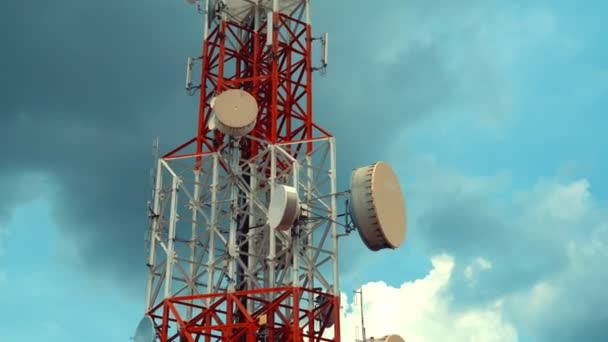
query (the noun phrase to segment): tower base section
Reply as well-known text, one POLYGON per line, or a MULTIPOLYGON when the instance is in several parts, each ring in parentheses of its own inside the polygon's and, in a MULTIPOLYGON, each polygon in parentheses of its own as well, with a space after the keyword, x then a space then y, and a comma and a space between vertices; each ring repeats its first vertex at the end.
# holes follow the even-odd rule
POLYGON ((148 313, 153 320, 160 341, 197 342, 233 341, 237 342, 280 341, 307 342, 340 341, 339 325, 340 297, 307 288, 295 287, 281 287, 224 293, 174 297, 166 299, 148 313))

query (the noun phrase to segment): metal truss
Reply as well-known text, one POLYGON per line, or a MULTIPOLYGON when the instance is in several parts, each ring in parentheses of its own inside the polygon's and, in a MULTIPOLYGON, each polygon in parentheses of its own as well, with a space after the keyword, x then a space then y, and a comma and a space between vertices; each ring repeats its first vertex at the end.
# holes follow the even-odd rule
MULTIPOLYGON (((193 156, 160 158, 158 164, 154 205, 151 209, 152 226, 150 240, 149 274, 147 305, 148 311, 170 298, 266 289, 285 286, 306 289, 298 299, 298 306, 312 311, 317 306, 315 292, 338 298, 339 293, 338 272, 335 158, 334 137, 292 143, 270 144, 252 137, 245 137, 240 139, 229 139, 218 151, 193 156), (267 212, 274 184, 287 184, 298 190, 303 213, 290 231, 274 230, 267 225, 267 212), (239 148, 246 140, 255 140, 260 147, 258 155, 244 160, 239 148), (294 156, 290 152, 303 143, 312 145, 310 153, 294 156)), ((246 299, 244 304, 250 314, 259 310, 259 305, 275 300, 276 291, 251 293, 252 300, 246 299)), ((180 315, 187 321, 201 312, 192 304, 180 315)))
POLYGON ((160 341, 199 341, 200 337, 243 341, 264 340, 258 333, 266 331, 266 341, 322 341, 323 331, 333 325, 335 341, 339 341, 339 310, 337 200, 334 137, 313 122, 312 107, 312 37, 309 0, 255 0, 242 2, 252 4, 251 8, 235 13, 210 6, 219 2, 204 0, 205 27, 201 57, 201 77, 199 85, 188 89, 191 95, 197 90, 200 96, 196 136, 158 159, 153 204, 150 210, 151 226, 149 240, 149 277, 147 287, 146 311, 154 319, 160 341), (230 88, 244 89, 256 99, 259 110, 255 127, 247 137, 233 138, 208 128, 213 115, 211 105, 213 97, 230 88), (282 231, 269 227, 267 213, 274 187, 277 183, 296 187, 301 204, 301 214, 290 230, 282 231))
MULTIPOLYGON (((294 6, 293 1, 289 8, 294 10, 288 14, 280 11, 267 12, 263 1, 257 1, 259 9, 250 20, 232 21, 228 15, 205 31, 202 53, 200 58, 202 70, 200 84, 197 88, 200 92, 197 135, 185 144, 167 154, 167 156, 200 154, 205 151, 216 151, 224 140, 221 132, 209 130, 208 125, 212 117, 211 99, 226 89, 235 88, 246 90, 256 98, 259 107, 258 120, 251 136, 272 143, 291 142, 299 140, 309 140, 316 136, 315 131, 320 131, 325 138, 331 135, 314 123, 312 117, 312 73, 314 69, 311 58, 313 37, 310 22, 309 1, 302 0, 294 6), (193 151, 185 151, 185 147, 195 143, 196 147, 193 151), (269 33, 269 23, 273 24, 269 33)), ((242 150, 250 150, 250 155, 257 154, 258 145, 255 140, 251 140, 251 146, 242 146, 242 150)), ((306 152, 310 152, 311 145, 297 147, 306 147, 306 152)), ((279 8, 282 1, 276 1, 279 8)))
POLYGON ((164 301, 152 309, 151 315, 162 341, 243 341, 247 342, 294 341, 318 342, 327 341, 339 341, 340 331, 339 321, 334 322, 332 329, 326 329, 330 324, 331 317, 338 317, 340 308, 338 297, 329 297, 319 291, 293 287, 279 287, 275 288, 195 296, 174 297, 164 301), (305 297, 322 298, 314 308, 302 304, 305 297), (198 313, 189 320, 185 320, 179 312, 194 310, 198 313), (252 302, 257 310, 251 311, 245 307, 252 302), (326 337, 326 332, 334 334, 332 338, 326 337), (274 298, 269 301, 264 298, 274 298))

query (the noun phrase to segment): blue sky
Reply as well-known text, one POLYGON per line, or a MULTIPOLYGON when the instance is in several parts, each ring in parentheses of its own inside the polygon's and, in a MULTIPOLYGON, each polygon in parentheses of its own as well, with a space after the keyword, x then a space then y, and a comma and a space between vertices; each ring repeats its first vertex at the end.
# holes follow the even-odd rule
POLYGON ((136 313, 142 310, 143 298, 131 298, 123 295, 113 287, 105 287, 92 277, 88 277, 70 267, 65 259, 71 257, 68 246, 62 246, 61 237, 52 219, 48 198, 41 197, 17 208, 10 223, 3 228, 9 233, 3 240, 3 254, 0 260, 0 266, 3 272, 0 295, 0 305, 4 308, 0 322, 1 340, 50 341, 70 341, 74 340, 109 341, 128 340, 129 334, 138 321, 136 313))
MULTIPOLYGON (((401 178, 408 205, 408 238, 401 250, 370 254, 354 236, 344 242, 343 251, 361 250, 354 259, 342 261, 341 287, 346 295, 344 325, 350 337, 357 324, 351 289, 365 283, 368 330, 373 334, 399 332, 411 341, 606 341, 608 320, 608 273, 603 266, 608 262, 608 181, 603 174, 608 164, 605 109, 608 104, 608 53, 603 22, 608 4, 591 0, 580 6, 568 1, 390 1, 370 10, 364 1, 322 1, 314 5, 315 31, 330 31, 332 43, 328 75, 315 78, 315 114, 318 121, 337 136, 341 186, 346 186, 351 168, 381 159, 391 162, 401 178), (373 319, 392 312, 393 321, 373 319)), ((145 281, 143 232, 146 228, 145 206, 151 137, 159 133, 165 150, 191 136, 194 102, 181 92, 184 57, 198 50, 198 25, 193 10, 180 1, 97 3, 93 12, 72 0, 60 0, 55 5, 15 3, 0 18, 7 29, 0 32, 8 48, 0 58, 0 72, 8 80, 0 89, 0 145, 5 156, 0 170, 0 240, 0 340, 46 341, 127 341, 142 313, 145 281), (32 330, 31 319, 42 323, 32 330)))

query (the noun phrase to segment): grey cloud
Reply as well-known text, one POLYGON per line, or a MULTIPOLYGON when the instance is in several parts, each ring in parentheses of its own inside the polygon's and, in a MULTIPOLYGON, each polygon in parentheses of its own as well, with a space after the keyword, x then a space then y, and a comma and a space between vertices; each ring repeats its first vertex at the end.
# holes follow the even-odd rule
POLYGON ((532 290, 524 294, 518 293, 511 298, 507 297, 506 309, 519 327, 523 327, 539 340, 555 341, 562 342, 578 340, 593 341, 604 341, 608 338, 608 334, 603 327, 608 323, 608 294, 604 289, 604 285, 608 280, 608 274, 605 270, 605 265, 608 260, 607 245, 608 247, 608 230, 604 222, 594 226, 590 233, 584 238, 577 239, 571 238, 568 243, 568 262, 566 266, 555 274, 542 280, 542 291, 532 290))
POLYGON ((37 198, 43 192, 49 189, 48 179, 42 175, 32 172, 25 174, 19 174, 7 171, 4 173, 0 173, 0 189, 2 189, 2 195, 3 201, 0 201, 0 231, 3 231, 2 226, 12 215, 15 208, 20 204, 37 198))
MULTIPOLYGON (((8 44, 2 55, 2 74, 5 80, 0 98, 0 144, 6 148, 0 170, 8 181, 20 174, 36 172, 45 174, 58 185, 58 193, 51 193, 54 217, 65 236, 79 246, 82 265, 96 273, 100 272, 124 279, 121 283, 130 285, 143 283, 143 233, 147 225, 145 206, 148 194, 148 169, 151 164, 151 138, 163 128, 164 145, 176 144, 192 134, 188 117, 195 118, 191 98, 185 98, 182 104, 169 109, 180 90, 184 57, 199 50, 196 34, 187 37, 183 32, 197 32, 196 16, 189 15, 189 9, 159 1, 145 4, 138 2, 107 2, 86 4, 78 1, 63 1, 52 3, 15 2, 2 20, 7 29, 0 33, 8 44)), ((2 207, 13 207, 24 190, 15 188, 12 197, 2 196, 2 207)))
MULTIPOLYGON (((186 4, 172 1, 112 1, 88 3, 74 0, 51 2, 13 2, 2 12, 0 38, 5 43, 0 59, 0 70, 4 80, 0 85, 0 144, 5 150, 0 170, 6 179, 31 171, 47 174, 59 188, 52 196, 54 217, 65 236, 80 248, 81 263, 94 274, 121 279, 120 284, 142 290, 144 269, 143 234, 147 226, 145 204, 149 194, 148 169, 151 164, 150 140, 159 133, 165 151, 194 135, 195 99, 182 95, 184 57, 198 54, 200 49, 200 20, 186 4)), ((314 4, 315 30, 332 32, 331 63, 328 78, 315 78, 315 111, 317 120, 337 136, 341 187, 347 187, 350 168, 388 157, 383 149, 400 130, 453 103, 458 97, 458 89, 468 82, 466 71, 449 70, 446 65, 452 51, 446 51, 443 41, 467 38, 455 35, 437 34, 427 45, 407 38, 410 31, 445 26, 443 19, 434 19, 430 3, 389 1, 371 10, 364 1, 333 1, 314 4), (390 42, 387 46, 406 45, 409 49, 394 48, 396 59, 391 62, 378 61, 375 56, 385 44, 381 40, 385 37, 405 37, 390 42), (389 15, 400 11, 409 15, 403 23, 389 15), (356 24, 358 28, 356 35, 351 28, 356 24)), ((443 18, 471 15, 477 1, 440 2, 434 4, 449 7, 443 18)), ((4 196, 1 208, 12 208, 19 201, 4 196)), ((496 70, 489 69, 486 73, 490 83, 496 70)))
POLYGON ((564 182, 555 179, 541 182, 531 190, 517 192, 500 178, 463 177, 427 160, 409 160, 409 165, 418 165, 410 175, 420 184, 427 185, 414 188, 410 195, 419 202, 411 222, 410 238, 430 254, 447 253, 454 256, 456 261, 449 289, 454 309, 465 311, 473 305, 486 305, 500 299, 504 301, 506 318, 514 324, 523 335, 533 336, 541 341, 570 341, 580 339, 592 341, 604 341, 607 333, 597 327, 607 322, 608 314, 605 308, 608 302, 608 296, 602 285, 608 280, 604 268, 608 258, 607 247, 606 211, 595 202, 588 189, 586 181, 564 182), (491 268, 476 272, 472 283, 465 274, 465 268, 480 256, 491 263, 491 268), (549 288, 544 294, 535 292, 539 284, 549 288))
POLYGON ((453 291, 458 294, 456 301, 462 305, 477 301, 486 301, 497 297, 504 293, 509 293, 527 288, 541 279, 564 267, 567 262, 566 247, 551 243, 551 239, 540 237, 536 233, 545 232, 547 227, 533 226, 521 226, 509 221, 511 213, 498 210, 490 205, 493 195, 487 194, 476 198, 469 198, 465 195, 445 195, 439 200, 415 222, 418 232, 428 251, 433 254, 445 252, 454 255, 459 262, 454 271, 453 291), (492 263, 492 271, 480 273, 477 287, 470 288, 463 275, 465 266, 479 256, 486 258, 492 263))

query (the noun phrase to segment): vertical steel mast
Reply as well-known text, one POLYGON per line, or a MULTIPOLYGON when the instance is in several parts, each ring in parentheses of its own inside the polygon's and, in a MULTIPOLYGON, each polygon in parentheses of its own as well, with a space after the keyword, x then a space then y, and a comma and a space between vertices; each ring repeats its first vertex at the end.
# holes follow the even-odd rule
MULTIPOLYGON (((339 304, 336 166, 334 137, 312 121, 312 75, 314 70, 311 54, 313 42, 309 0, 208 0, 201 6, 206 19, 201 57, 188 61, 188 76, 193 62, 200 62, 201 70, 200 85, 194 86, 188 81, 188 91, 200 93, 196 136, 159 158, 157 164, 150 230, 146 311, 152 320, 159 341, 340 341, 339 304), (230 89, 241 89, 256 99, 258 110, 255 126, 246 136, 230 136, 213 127, 214 117, 213 100, 230 89), (277 229, 268 223, 269 206, 277 185, 287 185, 297 190, 301 211, 289 229, 277 229), (332 338, 323 338, 329 331, 332 338)), ((321 68, 327 64, 324 57, 321 68)), ((327 36, 321 40, 326 45, 327 36)))

